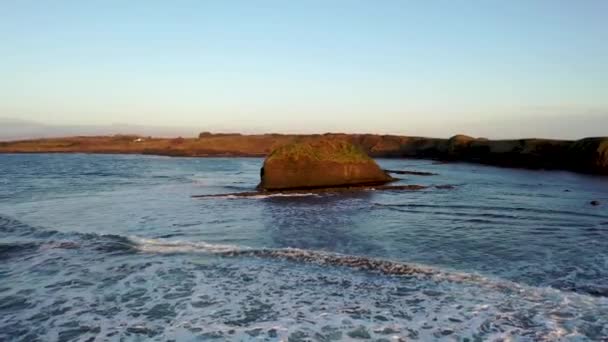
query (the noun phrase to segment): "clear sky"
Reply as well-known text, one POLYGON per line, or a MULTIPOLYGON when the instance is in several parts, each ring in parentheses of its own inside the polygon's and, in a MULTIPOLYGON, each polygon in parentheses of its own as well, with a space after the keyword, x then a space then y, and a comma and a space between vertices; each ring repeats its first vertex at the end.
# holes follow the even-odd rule
POLYGON ((608 1, 529 1, 392 1, 384 0, 256 1, 78 1, 0 0, 0 117, 30 120, 53 124, 105 125, 115 123, 196 127, 214 130, 253 132, 315 132, 338 131, 443 136, 459 133, 492 137, 572 137, 608 134, 608 1))

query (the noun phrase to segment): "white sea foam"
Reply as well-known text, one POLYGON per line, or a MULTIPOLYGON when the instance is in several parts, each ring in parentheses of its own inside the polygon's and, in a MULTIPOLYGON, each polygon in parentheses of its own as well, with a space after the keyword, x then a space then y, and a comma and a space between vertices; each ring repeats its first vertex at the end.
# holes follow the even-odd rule
MULTIPOLYGON (((422 277, 438 282, 470 283, 498 290, 507 290, 515 292, 528 291, 529 287, 507 280, 483 276, 478 274, 441 269, 426 265, 359 256, 348 255, 328 252, 293 248, 264 248, 260 249, 226 244, 213 244, 205 242, 168 241, 153 239, 148 239, 133 237, 137 249, 145 253, 159 253, 163 254, 182 253, 204 253, 227 257, 255 257, 269 259, 278 259, 325 266, 345 267, 391 275, 400 275, 422 277)), ((541 290, 560 291, 554 289, 540 288, 541 290)))
POLYGON ((187 336, 188 332, 200 328, 231 340, 252 340, 252 334, 260 333, 265 337, 273 330, 277 340, 286 340, 293 336, 332 336, 335 332, 342 339, 348 339, 358 332, 380 338, 431 340, 454 339, 458 336, 478 336, 485 340, 527 340, 531 341, 586 340, 577 328, 571 327, 576 316, 576 326, 592 331, 597 328, 587 328, 574 313, 587 312, 591 315, 601 315, 602 299, 549 288, 528 286, 504 280, 467 273, 440 269, 423 265, 295 248, 262 249, 202 242, 164 241, 140 238, 140 250, 150 253, 205 253, 238 258, 204 277, 196 273, 199 278, 194 292, 206 299, 214 310, 191 309, 184 320, 173 324, 187 336), (286 267, 263 259, 279 259, 304 263, 301 267, 286 267), (348 271, 348 267, 383 273, 389 276, 369 278, 362 273, 348 271))
MULTIPOLYGON (((569 340, 602 340, 607 334, 608 300, 600 298, 547 288, 528 286, 504 280, 408 263, 319 251, 292 248, 258 249, 235 245, 132 237, 133 245, 142 254, 129 256, 131 263, 125 263, 123 258, 96 257, 96 253, 88 253, 78 258, 58 258, 62 263, 58 269, 70 270, 45 280, 43 300, 0 319, 0 326, 8 327, 1 334, 11 327, 11 316, 28 325, 32 318, 39 328, 42 340, 57 340, 56 326, 79 322, 82 332, 81 338, 111 336, 147 336, 156 340, 189 340, 215 338, 223 340, 263 340, 276 341, 294 339, 344 340, 368 335, 373 339, 389 338, 413 340, 459 340, 463 339, 544 341, 569 340), (232 257, 201 261, 187 253, 232 257), (272 259, 301 262, 297 267, 288 267, 272 259), (347 268, 379 272, 373 278, 364 272, 353 272, 347 268), (80 267, 83 263, 96 262, 97 268, 80 267), (61 315, 61 311, 79 307, 77 311, 61 315), (61 301, 56 301, 55 291, 62 291, 61 301)), ((31 264, 20 263, 14 275, 32 273, 31 264)), ((74 254, 59 247, 57 253, 74 254)))
POLYGON ((204 242, 171 241, 167 241, 156 239, 150 239, 135 237, 131 237, 131 240, 135 242, 138 250, 147 253, 159 253, 163 254, 182 253, 208 253, 219 254, 232 252, 242 250, 242 247, 226 244, 212 244, 204 242))

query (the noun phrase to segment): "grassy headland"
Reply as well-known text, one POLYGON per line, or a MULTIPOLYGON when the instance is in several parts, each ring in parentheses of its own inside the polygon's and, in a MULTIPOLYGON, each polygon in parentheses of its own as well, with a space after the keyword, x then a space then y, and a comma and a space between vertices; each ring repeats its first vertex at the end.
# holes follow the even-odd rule
POLYGON ((598 138, 587 138, 575 141, 540 139, 491 140, 460 135, 447 139, 385 135, 361 134, 289 135, 274 134, 252 135, 203 133, 199 138, 157 138, 126 135, 87 137, 73 137, 0 142, 0 153, 99 153, 146 154, 172 156, 206 157, 221 156, 265 156, 277 148, 301 139, 314 139, 322 137, 352 142, 372 157, 415 158, 423 158, 450 161, 464 161, 510 167, 557 169, 608 175, 608 137, 598 138))

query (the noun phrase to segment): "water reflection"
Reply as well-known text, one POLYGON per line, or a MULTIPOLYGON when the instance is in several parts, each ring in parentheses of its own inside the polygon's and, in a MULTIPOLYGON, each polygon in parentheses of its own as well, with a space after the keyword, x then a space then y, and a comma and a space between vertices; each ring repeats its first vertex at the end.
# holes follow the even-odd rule
POLYGON ((269 230, 269 234, 275 245, 282 247, 289 247, 306 249, 325 250, 351 254, 364 253, 383 250, 381 245, 371 242, 364 236, 357 233, 357 227, 365 222, 366 215, 372 210, 371 201, 373 194, 369 192, 359 192, 300 197, 276 197, 265 199, 263 203, 263 217, 269 230))

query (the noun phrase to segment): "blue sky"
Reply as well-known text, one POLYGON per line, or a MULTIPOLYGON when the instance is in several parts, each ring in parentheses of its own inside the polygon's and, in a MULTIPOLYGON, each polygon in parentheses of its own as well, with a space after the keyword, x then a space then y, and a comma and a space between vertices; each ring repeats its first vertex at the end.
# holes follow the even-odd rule
POLYGON ((493 137, 573 137, 608 134, 608 1, 164 1, 5 1, 0 1, 0 57, 0 116, 56 124, 102 125, 116 123, 195 127, 215 130, 253 132, 315 132, 338 131, 444 136, 459 133, 493 137))

